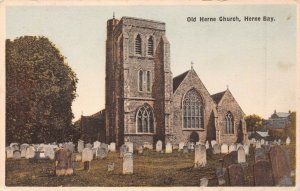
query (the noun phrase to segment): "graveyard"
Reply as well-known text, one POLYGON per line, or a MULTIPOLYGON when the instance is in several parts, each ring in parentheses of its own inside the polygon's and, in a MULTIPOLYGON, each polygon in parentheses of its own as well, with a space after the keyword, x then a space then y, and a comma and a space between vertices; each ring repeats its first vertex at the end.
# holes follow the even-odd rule
POLYGON ((45 145, 43 151, 38 147, 34 153, 29 152, 30 145, 24 154, 24 152, 14 151, 12 156, 8 148, 7 150, 6 169, 6 186, 65 186, 63 187, 76 186, 120 187, 129 186, 201 186, 244 186, 273 185, 272 172, 274 177, 282 177, 283 173, 288 173, 289 181, 284 178, 283 182, 276 183, 286 186, 291 186, 295 185, 295 143, 283 144, 274 143, 262 144, 259 140, 246 146, 238 145, 219 145, 217 144, 213 147, 206 145, 195 145, 193 149, 189 146, 177 147, 156 150, 148 146, 133 149, 132 143, 121 147, 120 150, 111 149, 110 145, 104 144, 86 144, 83 148, 83 143, 75 148, 75 144, 68 143, 56 147, 63 147, 64 149, 55 148, 57 153, 49 152, 50 148, 45 145), (68 157, 64 164, 72 171, 58 171, 59 161, 65 157, 68 157), (273 172, 271 164, 274 165, 273 155, 279 155, 275 161, 280 160, 280 165, 279 172, 273 172), (286 154, 280 155, 281 149, 288 154, 289 165, 285 163, 283 157, 286 154), (58 156, 58 152, 68 151, 62 155, 58 156), (291 166, 290 170, 286 170, 286 165, 291 166), (95 157, 94 147, 98 147, 95 157), (232 177, 231 173, 239 176, 232 177), (264 154, 267 149, 269 154, 264 154), (259 181, 263 178, 263 182, 259 181))

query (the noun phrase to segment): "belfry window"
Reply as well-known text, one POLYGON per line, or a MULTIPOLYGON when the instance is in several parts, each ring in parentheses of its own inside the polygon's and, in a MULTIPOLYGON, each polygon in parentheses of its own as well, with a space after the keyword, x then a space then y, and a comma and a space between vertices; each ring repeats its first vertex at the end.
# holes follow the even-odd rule
POLYGON ((153 113, 151 107, 149 105, 145 104, 145 105, 139 108, 136 115, 136 122, 137 132, 140 133, 152 133, 154 132, 153 119, 153 113))
POLYGON ((147 54, 151 56, 153 56, 153 51, 154 53, 153 48, 153 38, 151 35, 150 38, 148 40, 148 47, 147 54))
POLYGON ((141 44, 142 44, 140 35, 138 34, 135 39, 135 54, 141 55, 141 44))
POLYGON ((197 91, 195 89, 191 89, 193 90, 188 91, 185 96, 183 100, 183 128, 204 128, 204 120, 203 103, 201 98, 197 91))
POLYGON ((144 71, 140 70, 138 76, 138 89, 139 91, 143 91, 143 72, 144 71))
POLYGON ((233 134, 234 132, 234 121, 232 113, 229 111, 228 111, 225 116, 225 134, 233 134))

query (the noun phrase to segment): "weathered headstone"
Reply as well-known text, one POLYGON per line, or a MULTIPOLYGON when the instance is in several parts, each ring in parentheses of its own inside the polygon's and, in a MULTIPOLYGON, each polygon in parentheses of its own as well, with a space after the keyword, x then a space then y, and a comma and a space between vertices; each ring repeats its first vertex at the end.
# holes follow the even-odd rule
POLYGON ((126 144, 128 148, 128 152, 134 153, 133 152, 133 143, 131 142, 127 142, 124 144, 126 144))
POLYGON ((75 150, 75 146, 72 142, 68 142, 68 143, 63 144, 63 148, 70 150, 72 152, 76 151, 75 150))
POLYGON ((55 153, 53 148, 51 147, 46 147, 45 150, 44 155, 45 153, 45 157, 51 159, 49 160, 54 160, 55 158, 55 153))
POLYGON ((236 151, 237 149, 235 144, 231 144, 229 147, 229 152, 228 150, 229 153, 233 151, 236 151))
POLYGON ((10 146, 13 150, 13 151, 18 150, 20 149, 18 143, 11 143, 10 146))
POLYGON ((290 165, 289 158, 286 150, 280 146, 273 146, 275 147, 271 147, 269 154, 270 161, 271 163, 274 181, 275 185, 282 186, 291 186, 292 184, 291 178, 290 175, 291 170, 290 165))
POLYGON ((265 153, 269 153, 271 146, 269 145, 264 144, 266 145, 262 145, 263 150, 264 148, 265 153))
POLYGON ((281 145, 282 142, 280 138, 277 142, 278 142, 278 145, 281 145))
POLYGON ((153 150, 153 145, 152 144, 148 142, 144 142, 143 147, 145 149, 153 150))
POLYGON ((77 162, 82 161, 82 154, 80 153, 75 153, 74 160, 75 161, 77 162))
POLYGON ((73 174, 72 161, 72 153, 70 150, 63 148, 58 150, 55 153, 55 174, 58 176, 72 175, 73 174))
POLYGON ((254 164, 253 169, 254 185, 257 186, 274 186, 274 183, 272 175, 272 170, 270 162, 266 160, 260 160, 254 164))
POLYGON ((166 149, 165 153, 172 153, 172 147, 171 143, 168 142, 166 145, 166 149))
POLYGON ((208 148, 209 150, 209 143, 207 139, 205 146, 207 150, 208 148))
POLYGON ((245 144, 247 145, 243 145, 244 150, 246 155, 249 155, 249 145, 245 144))
POLYGON ((221 152, 221 146, 219 144, 215 144, 213 147, 213 153, 216 154, 220 154, 221 152))
POLYGON ((112 152, 116 152, 116 143, 112 142, 111 142, 109 146, 109 151, 112 152))
POLYGON ((14 151, 12 147, 8 147, 6 150, 6 157, 7 159, 12 158, 13 158, 13 153, 14 151))
POLYGON ((183 153, 188 153, 189 151, 188 152, 188 147, 187 146, 183 146, 183 153))
MULTIPOLYGON (((205 177, 204 177, 200 179, 200 187, 207 187, 208 185, 208 179, 205 177)), ((195 147, 195 149, 196 149, 196 148, 195 147)))
POLYGON ((108 172, 114 171, 115 163, 110 163, 112 164, 108 164, 108 172))
POLYGON ((244 180, 244 176, 243 167, 239 164, 233 164, 228 167, 229 181, 230 186, 244 186, 245 182, 244 180))
POLYGON ((237 152, 238 156, 238 163, 246 163, 246 156, 245 151, 243 147, 239 147, 237 152))
POLYGON ((266 156, 265 152, 263 148, 256 148, 254 153, 255 155, 255 162, 259 161, 260 160, 266 160, 267 159, 266 156))
POLYGON ((105 148, 101 147, 97 149, 97 157, 101 159, 105 159, 107 156, 108 152, 105 148))
POLYGON ((13 159, 19 160, 20 158, 21 160, 21 151, 17 150, 13 151, 13 159))
POLYGON ((203 167, 205 166, 207 162, 206 157, 206 149, 205 145, 196 145, 195 148, 195 162, 194 167, 196 168, 203 167))
POLYGON ((156 152, 161 152, 162 150, 162 141, 158 140, 156 144, 156 152))
POLYGON ((179 151, 179 144, 173 144, 173 150, 175 150, 179 151))
POLYGON ((217 144, 216 140, 212 140, 211 143, 212 149, 216 143, 217 144))
POLYGON ((239 147, 243 147, 243 145, 239 143, 238 143, 236 147, 236 149, 237 151, 239 147))
POLYGON ((185 143, 184 142, 180 142, 179 145, 179 150, 182 150, 185 145, 185 143))
POLYGON ((222 144, 221 147, 221 153, 223 154, 227 154, 228 152, 228 145, 226 144, 222 144))
POLYGON ((80 154, 84 148, 84 141, 80 140, 78 140, 77 150, 80 154))
POLYGON ((261 145, 264 145, 265 144, 265 140, 263 139, 261 139, 260 142, 261 145))
POLYGON ((24 158, 26 154, 26 149, 30 146, 27 144, 22 144, 21 146, 20 144, 21 157, 24 158))
POLYGON ((93 159, 93 153, 92 148, 91 150, 88 146, 87 148, 84 148, 82 152, 82 162, 84 162, 84 170, 85 170, 89 171, 91 167, 91 162, 93 159))
POLYGON ((225 185, 226 184, 225 175, 226 172, 226 168, 217 168, 216 170, 216 174, 218 181, 219 186, 225 185))
POLYGON ((238 163, 237 158, 237 152, 235 151, 230 152, 232 153, 226 154, 223 158, 223 162, 222 166, 223 168, 227 168, 229 166, 233 164, 237 164, 238 163))
POLYGON ((137 150, 139 154, 143 154, 143 149, 144 151, 143 145, 142 147, 141 145, 137 147, 137 150))
POLYGON ((123 159, 123 174, 133 174, 133 159, 132 152, 128 152, 124 154, 123 159))
POLYGON ((97 141, 96 140, 93 144, 93 148, 97 148, 100 147, 101 142, 97 141))
POLYGON ((104 149, 108 152, 108 144, 102 143, 101 142, 100 147, 104 149))
POLYGON ((35 148, 33 146, 29 146, 26 150, 25 157, 27 159, 34 158, 35 154, 35 148))
POLYGON ((188 150, 191 151, 195 150, 194 149, 194 143, 192 142, 188 142, 187 147, 188 145, 188 150))
POLYGON ((128 152, 129 150, 127 145, 123 144, 120 148, 120 158, 123 158, 124 154, 128 152))
POLYGON ((85 143, 85 148, 93 149, 92 148, 93 146, 89 143, 87 143, 86 145, 85 143))
POLYGON ((289 145, 291 142, 291 140, 289 136, 288 136, 286 140, 286 145, 289 145))

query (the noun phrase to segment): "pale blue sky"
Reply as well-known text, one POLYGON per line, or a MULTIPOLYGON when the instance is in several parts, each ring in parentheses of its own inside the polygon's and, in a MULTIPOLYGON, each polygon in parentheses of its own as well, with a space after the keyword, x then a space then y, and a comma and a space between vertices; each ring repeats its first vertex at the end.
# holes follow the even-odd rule
POLYGON ((79 80, 77 92, 78 96, 74 102, 72 108, 77 120, 80 116, 82 110, 84 115, 90 115, 104 108, 105 102, 105 56, 106 20, 112 18, 113 11, 118 19, 124 16, 128 16, 162 21, 166 23, 166 34, 171 46, 171 66, 173 77, 190 69, 190 62, 193 61, 195 70, 208 90, 212 94, 225 90, 227 85, 246 114, 255 113, 267 118, 274 110, 281 111, 296 110, 297 93, 296 88, 297 84, 296 35, 296 5, 290 5, 195 5, 193 6, 74 6, 13 6, 6 8, 6 37, 10 39, 25 35, 46 36, 57 46, 63 55, 67 57, 67 61, 76 73, 79 80), (275 16, 275 22, 204 22, 188 23, 185 19, 190 16, 199 17, 239 16, 243 20, 243 16, 275 16))

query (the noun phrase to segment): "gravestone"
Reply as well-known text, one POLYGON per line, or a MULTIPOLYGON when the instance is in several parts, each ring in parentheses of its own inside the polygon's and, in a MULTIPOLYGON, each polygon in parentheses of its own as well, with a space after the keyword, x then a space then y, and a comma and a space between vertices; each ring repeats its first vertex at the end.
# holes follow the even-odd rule
POLYGON ((226 144, 222 144, 221 147, 221 153, 223 154, 227 154, 228 152, 228 145, 226 144))
POLYGON ((110 163, 112 164, 108 164, 108 172, 110 172, 114 171, 115 163, 110 163))
POLYGON ((249 144, 248 146, 247 144, 243 146, 244 150, 246 155, 249 155, 249 144))
POLYGON ((209 142, 207 140, 205 145, 206 149, 209 149, 209 142))
POLYGON ((194 149, 194 143, 192 142, 188 142, 187 147, 188 145, 188 150, 191 151, 195 150, 194 149))
POLYGON ((100 147, 101 142, 97 141, 96 140, 93 144, 93 148, 97 148, 100 147))
POLYGON ((20 149, 18 143, 11 143, 10 146, 13 150, 13 151, 18 150, 20 149))
POLYGON ((270 162, 266 160, 260 160, 254 164, 253 169, 254 185, 257 186, 274 186, 274 183, 272 173, 272 168, 270 162))
POLYGON ((166 149, 165 153, 172 153, 172 147, 171 143, 168 142, 166 145, 166 149))
POLYGON ((173 144, 173 150, 175 150, 179 151, 179 144, 173 144))
POLYGON ((88 146, 87 148, 84 148, 82 152, 82 162, 84 162, 84 170, 89 171, 91 167, 91 162, 93 159, 93 153, 92 148, 91 150, 88 146))
POLYGON ((246 158, 245 151, 243 147, 239 147, 237 152, 238 158, 238 163, 246 163, 246 158))
POLYGON ((128 152, 134 153, 133 152, 133 143, 131 142, 126 142, 125 144, 128 148, 128 152))
POLYGON ((213 149, 213 153, 216 154, 220 154, 221 152, 221 146, 218 144, 214 144, 213 149))
POLYGON ((182 150, 185 145, 185 143, 184 142, 180 142, 179 145, 179 150, 182 150))
POLYGON ((85 143, 85 148, 93 149, 92 148, 93 146, 89 143, 87 143, 86 145, 85 143))
POLYGON ((188 153, 189 151, 188 152, 188 147, 187 146, 183 146, 183 153, 188 153))
POLYGON ((83 161, 82 160, 82 154, 80 153, 75 153, 75 157, 74 158, 76 159, 73 159, 77 162, 83 161))
POLYGON ((128 152, 124 154, 123 159, 123 174, 133 174, 133 156, 132 152, 128 152))
POLYGON ((238 150, 236 149, 236 145, 235 144, 231 144, 229 147, 229 152, 228 150, 229 153, 233 151, 234 151, 238 150))
POLYGON ((162 150, 162 141, 158 140, 156 144, 156 152, 161 152, 162 150))
POLYGON ((97 152, 97 157, 101 159, 105 159, 107 156, 108 152, 105 148, 101 147, 99 148, 98 148, 96 152, 97 152))
POLYGON ((223 162, 222 167, 225 168, 226 168, 233 164, 237 164, 238 163, 237 159, 238 161, 237 152, 235 151, 230 152, 232 153, 226 154, 223 158, 223 162))
POLYGON ((112 142, 111 142, 109 146, 109 151, 112 152, 116 152, 116 143, 112 142))
POLYGON ((35 148, 33 146, 29 146, 26 150, 25 157, 27 159, 34 158, 35 154, 35 148))
POLYGON ((279 146, 280 144, 281 146, 282 141, 281 143, 281 139, 280 139, 277 141, 279 146))
POLYGON ((153 150, 153 145, 152 144, 148 142, 144 142, 143 147, 145 149, 153 150))
POLYGON ((21 151, 17 150, 16 150, 14 151, 13 152, 13 159, 17 160, 21 159, 21 151))
POLYGON ((71 151, 72 152, 76 151, 75 150, 75 145, 71 142, 67 142, 69 143, 65 143, 63 146, 63 148, 65 148, 71 151))
POLYGON ((8 147, 6 150, 6 157, 7 159, 12 158, 13 158, 13 153, 14 151, 12 147, 8 147))
POLYGON ((239 148, 239 147, 243 147, 243 145, 239 143, 238 143, 236 147, 236 150, 240 149, 239 148))
POLYGON ((120 158, 123 158, 123 155, 129 151, 128 146, 124 144, 120 147, 120 158))
POLYGON ((211 143, 212 149, 216 143, 217 144, 216 140, 212 140, 211 143))
POLYGON ((269 142, 267 141, 265 141, 265 145, 269 145, 269 142))
MULTIPOLYGON (((208 180, 205 176, 204 178, 201 178, 200 181, 200 187, 207 187, 208 185, 208 180)), ((196 148, 195 147, 195 149, 196 149, 196 148)))
POLYGON ((264 145, 265 144, 265 140, 263 139, 261 139, 260 142, 261 145, 264 145))
POLYGON ((257 141, 255 145, 255 148, 261 148, 261 142, 259 141, 257 141))
POLYGON ((289 136, 288 136, 286 140, 286 145, 289 145, 291 142, 291 140, 289 136))
POLYGON ((291 186, 292 184, 291 178, 290 175, 291 170, 290 165, 288 154, 286 150, 280 146, 276 145, 278 146, 275 146, 271 147, 269 154, 270 161, 271 163, 274 181, 274 183, 277 187, 277 185, 282 186, 291 186))
POLYGON ((80 154, 84 148, 84 141, 80 140, 78 140, 78 143, 77 150, 80 154))
POLYGON ((205 166, 207 162, 206 157, 206 146, 204 145, 196 145, 195 148, 195 158, 194 167, 196 168, 203 167, 205 166))
POLYGON ((244 180, 244 176, 243 167, 239 164, 233 164, 228 167, 229 181, 230 186, 244 186, 245 182, 244 180))
POLYGON ((255 148, 255 153, 254 151, 255 158, 255 162, 259 161, 260 160, 267 160, 265 152, 266 151, 262 148, 255 148))
POLYGON ((49 160, 54 160, 55 158, 55 153, 53 148, 51 147, 46 147, 45 150, 44 155, 45 153, 45 157, 51 159, 49 160))
POLYGON ((21 146, 20 144, 21 157, 24 158, 26 154, 26 149, 30 146, 27 144, 22 144, 21 146))
POLYGON ((139 154, 143 154, 143 150, 144 150, 143 146, 139 146, 138 145, 137 150, 139 154))
POLYGON ((108 153, 108 144, 102 143, 100 144, 100 148, 102 148, 106 150, 108 153))
POLYGON ((265 153, 269 153, 271 146, 269 145, 262 145, 263 150, 264 148, 265 153))
POLYGON ((217 168, 216 170, 216 174, 218 181, 218 185, 221 186, 226 184, 225 176, 226 170, 226 168, 217 168))
POLYGON ((72 161, 72 153, 70 150, 64 148, 57 150, 55 153, 55 174, 58 176, 62 176, 71 175, 73 174, 72 161))

